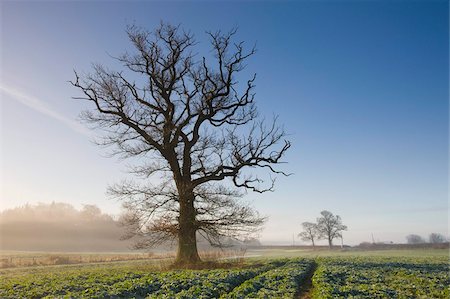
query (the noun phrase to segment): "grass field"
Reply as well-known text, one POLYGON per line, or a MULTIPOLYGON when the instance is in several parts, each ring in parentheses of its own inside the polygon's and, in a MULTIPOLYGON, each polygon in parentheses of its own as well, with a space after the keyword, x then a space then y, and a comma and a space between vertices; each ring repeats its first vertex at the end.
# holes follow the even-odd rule
MULTIPOLYGON (((154 261, 165 260, 172 260, 175 256, 175 252, 161 252, 157 253, 145 252, 124 252, 120 253, 114 252, 105 252, 101 253, 95 252, 90 253, 88 252, 38 252, 11 251, 0 251, 0 269, 13 268, 60 265, 79 264, 105 263, 112 262, 122 262, 140 260, 154 261)), ((223 251, 217 250, 215 251, 200 251, 199 254, 203 260, 215 260, 232 256, 242 258, 244 252, 237 250, 231 250, 223 251)))
POLYGON ((248 259, 232 262, 225 260, 217 265, 222 269, 184 270, 170 270, 170 260, 158 260, 154 259, 96 263, 75 265, 43 266, 4 269, 0 271, 0 298, 310 298, 314 299, 329 298, 449 298, 449 250, 396 250, 376 251, 336 250, 332 251, 324 250, 313 251, 302 249, 266 249, 247 251, 248 259))

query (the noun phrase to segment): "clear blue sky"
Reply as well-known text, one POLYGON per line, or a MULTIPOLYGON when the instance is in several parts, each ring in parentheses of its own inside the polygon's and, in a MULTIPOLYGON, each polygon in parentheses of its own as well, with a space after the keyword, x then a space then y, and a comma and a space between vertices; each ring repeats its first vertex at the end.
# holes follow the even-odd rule
POLYGON ((293 146, 286 159, 289 163, 285 168, 296 175, 279 179, 275 192, 263 195, 248 193, 247 198, 260 212, 271 217, 261 237, 264 242, 291 243, 293 233, 299 233, 301 221, 314 221, 323 208, 340 215, 350 229, 344 235, 345 241, 352 244, 371 240, 372 233, 376 240, 404 242, 407 234, 416 233, 426 236, 433 231, 448 234, 448 218, 449 12, 448 1, 281 1, 228 1, 216 3, 205 1, 127 1, 105 2, 1 1, 1 15, 1 210, 28 203, 62 201, 76 205, 94 203, 107 212, 119 214, 120 204, 105 198, 105 186, 126 177, 124 164, 105 157, 106 151, 89 142, 95 135, 77 121, 77 114, 87 106, 70 98, 78 93, 66 81, 73 79, 73 69, 89 72, 92 61, 115 66, 109 55, 117 55, 130 48, 124 31, 126 24, 134 23, 152 29, 163 20, 188 28, 198 37, 200 54, 207 49, 206 30, 239 28, 238 39, 257 45, 258 53, 249 61, 248 72, 257 72, 256 90, 259 113, 269 117, 276 113, 291 136, 293 146))

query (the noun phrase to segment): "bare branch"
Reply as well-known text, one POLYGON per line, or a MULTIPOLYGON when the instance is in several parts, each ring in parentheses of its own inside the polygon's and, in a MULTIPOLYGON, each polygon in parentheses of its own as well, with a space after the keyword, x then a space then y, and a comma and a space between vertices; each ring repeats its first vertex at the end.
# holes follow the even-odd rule
MULTIPOLYGON (((245 68, 248 60, 257 52, 255 48, 246 49, 244 42, 234 42, 238 31, 207 33, 213 54, 213 60, 194 54, 196 43, 193 35, 177 26, 162 23, 156 30, 150 31, 134 26, 127 27, 128 37, 134 47, 134 52, 125 53, 115 59, 124 66, 122 71, 114 71, 100 65, 94 65, 92 74, 81 76, 75 71, 75 79, 70 83, 81 92, 75 99, 88 101, 92 108, 81 115, 84 120, 105 132, 97 143, 112 148, 112 154, 124 159, 133 159, 138 165, 130 166, 130 172, 146 180, 160 174, 161 185, 138 185, 128 181, 109 187, 109 193, 112 197, 122 201, 129 213, 126 223, 138 235, 147 240, 139 246, 154 244, 177 237, 182 250, 189 251, 188 243, 195 248, 195 232, 200 232, 213 243, 218 244, 223 237, 253 232, 265 221, 248 206, 237 203, 239 196, 232 189, 220 187, 219 183, 225 181, 235 189, 250 190, 260 193, 273 190, 275 181, 270 175, 288 175, 277 167, 291 145, 286 139, 286 134, 277 124, 276 118, 270 123, 258 119, 254 93, 256 74, 252 76, 241 87, 237 78, 245 68), (252 173, 256 168, 269 174, 269 180, 252 173)), ((185 258, 196 258, 194 254, 185 258)))

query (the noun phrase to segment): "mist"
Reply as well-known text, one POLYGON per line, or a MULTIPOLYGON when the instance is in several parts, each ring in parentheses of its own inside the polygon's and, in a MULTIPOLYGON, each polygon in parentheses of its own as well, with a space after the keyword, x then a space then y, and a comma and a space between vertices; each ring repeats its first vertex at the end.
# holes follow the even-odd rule
POLYGON ((124 230, 116 219, 109 215, 104 213, 95 205, 85 205, 79 210, 69 204, 54 202, 50 204, 40 203, 36 205, 28 205, 2 211, 0 215, 0 250, 38 251, 67 252, 121 252, 130 250, 131 242, 126 240, 121 240, 124 230))

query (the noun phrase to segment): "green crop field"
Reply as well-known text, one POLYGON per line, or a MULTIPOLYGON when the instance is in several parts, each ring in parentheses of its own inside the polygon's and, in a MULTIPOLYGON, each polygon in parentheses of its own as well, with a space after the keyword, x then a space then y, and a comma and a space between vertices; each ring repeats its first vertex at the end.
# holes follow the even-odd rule
MULTIPOLYGON (((448 257, 441 252, 422 252, 410 253, 398 251, 397 255, 384 252, 378 255, 374 253, 322 252, 298 253, 297 257, 279 258, 254 257, 228 268, 199 270, 170 270, 153 261, 133 261, 97 264, 53 266, 5 269, 0 271, 0 298, 310 298, 314 299, 329 298, 450 298, 449 262, 448 257)), ((294 255, 293 251, 286 251, 286 255, 294 255)))
POLYGON ((449 271, 448 260, 436 258, 432 260, 426 259, 402 258, 360 258, 322 258, 318 259, 319 266, 313 277, 314 293, 314 298, 412 298, 450 298, 449 287, 449 271))

